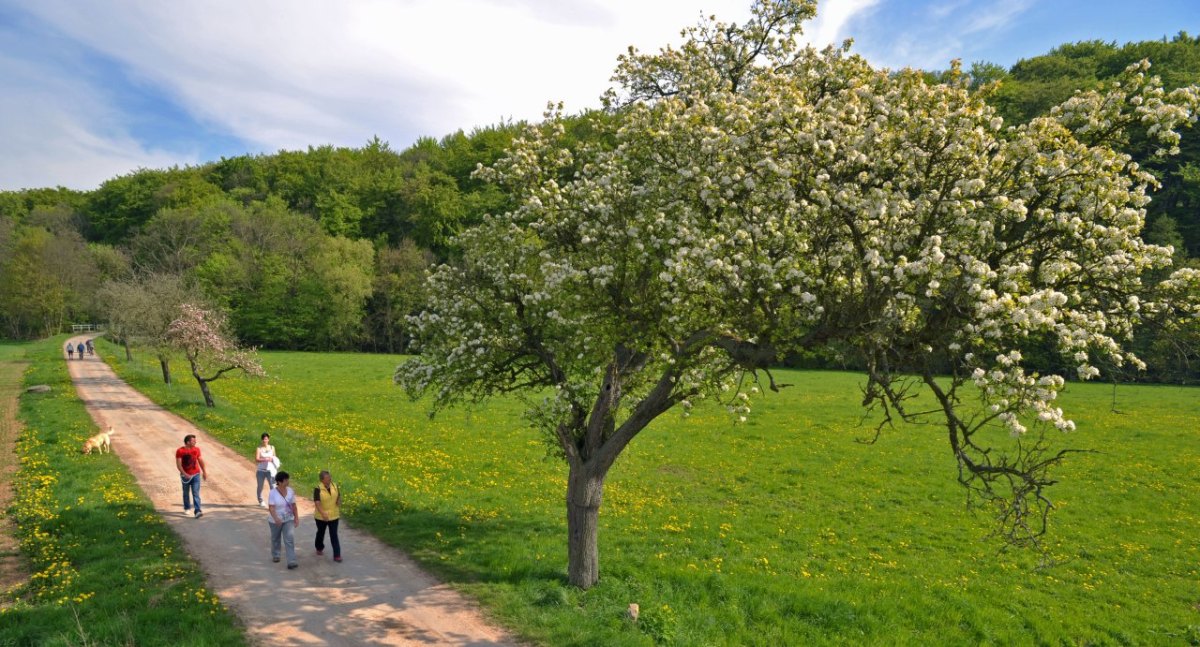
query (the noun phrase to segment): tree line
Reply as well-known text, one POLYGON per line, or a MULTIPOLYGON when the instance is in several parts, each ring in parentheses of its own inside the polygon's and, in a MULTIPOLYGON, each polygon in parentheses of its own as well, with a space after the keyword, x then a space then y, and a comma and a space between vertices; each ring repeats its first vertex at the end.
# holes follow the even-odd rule
MULTIPOLYGON (((51 334, 76 321, 101 321, 135 332, 130 312, 156 323, 184 302, 227 311, 230 331, 245 344, 267 349, 408 351, 412 329, 407 317, 424 309, 424 274, 431 263, 455 259, 457 234, 513 206, 513 191, 476 176, 475 169, 492 165, 510 149, 526 124, 503 123, 437 139, 424 138, 399 153, 377 137, 359 148, 324 146, 265 155, 239 156, 197 166, 137 170, 109 180, 93 191, 47 188, 0 192, 0 337, 29 338, 51 334)), ((1012 125, 1024 124, 1078 91, 1095 89, 1139 59, 1149 58, 1166 91, 1200 80, 1200 39, 1181 33, 1174 38, 1123 45, 1095 41, 1067 44, 1006 69, 982 61, 967 70, 971 86, 1012 125)), ((1200 254, 1200 137, 1194 129, 1184 130, 1179 155, 1161 155, 1150 134, 1135 128, 1118 145, 1161 183, 1147 208, 1146 241, 1174 246, 1177 264, 1196 264, 1200 254)), ((1199 379, 1194 344, 1147 330, 1135 344, 1151 365, 1141 376, 1174 381, 1199 379)), ((622 116, 619 110, 563 118, 565 145, 602 144, 613 130, 601 126, 622 116)), ((864 360, 851 348, 815 355, 798 354, 786 359, 793 365, 862 367, 864 360)), ((1070 363, 1033 338, 1028 353, 1049 368, 1070 363)), ((926 74, 932 81, 951 82, 958 69, 926 74)), ((154 340, 153 331, 136 330, 140 341, 154 340)))

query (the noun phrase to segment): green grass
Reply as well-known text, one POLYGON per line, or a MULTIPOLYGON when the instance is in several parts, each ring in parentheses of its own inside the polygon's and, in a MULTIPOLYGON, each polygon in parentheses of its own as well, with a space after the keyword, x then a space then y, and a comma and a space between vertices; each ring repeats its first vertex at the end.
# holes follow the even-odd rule
MULTIPOLYGON (((23 567, 23 562, 13 536, 14 528, 8 517, 7 509, 12 498, 10 484, 18 466, 18 457, 14 450, 19 427, 16 416, 22 385, 25 364, 23 360, 28 344, 0 340, 0 533, 6 533, 0 540, 0 591, 9 588, 28 576, 23 567)), ((4 606, 4 598, 0 593, 0 607, 4 606)))
POLYGON ((9 365, 23 354, 30 363, 23 383, 51 385, 51 393, 22 395, 20 412, 25 427, 16 446, 22 464, 15 478, 15 500, 9 511, 17 524, 21 548, 29 563, 32 576, 26 585, 5 594, 4 607, 0 612, 0 645, 245 645, 239 622, 206 587, 201 572, 138 488, 123 464, 113 454, 83 456, 79 450, 83 440, 97 431, 71 386, 61 351, 65 337, 22 346, 23 353, 10 352, 12 345, 0 345, 0 361, 9 365))
POLYGON ((116 362, 119 372, 153 398, 197 422, 250 458, 260 433, 268 430, 300 493, 315 484, 317 471, 327 467, 344 486, 348 521, 403 549, 444 579, 482 600, 494 615, 528 639, 554 645, 960 644, 1200 644, 1200 549, 1196 540, 1200 519, 1200 390, 1175 387, 1127 386, 1117 392, 1118 413, 1111 412, 1111 386, 1072 384, 1063 399, 1080 430, 1055 440, 1097 452, 1072 456, 1051 494, 1058 506, 1048 543, 1057 566, 1038 570, 1037 554, 1004 551, 986 536, 989 523, 966 512, 943 429, 913 426, 885 432, 874 446, 854 442, 871 434, 859 425, 858 375, 828 372, 783 372, 790 389, 761 398, 748 424, 735 426, 721 409, 700 407, 689 419, 668 414, 634 441, 608 478, 601 518, 601 582, 585 593, 565 585, 565 465, 546 456, 546 444, 521 422, 519 404, 507 399, 427 419, 425 406, 408 402, 389 379, 399 357, 342 354, 264 353, 268 380, 224 379, 212 384, 218 407, 208 411, 180 361, 175 364, 175 386, 164 386, 155 361, 116 362), (628 603, 639 602, 643 620, 635 627, 621 618, 628 603))

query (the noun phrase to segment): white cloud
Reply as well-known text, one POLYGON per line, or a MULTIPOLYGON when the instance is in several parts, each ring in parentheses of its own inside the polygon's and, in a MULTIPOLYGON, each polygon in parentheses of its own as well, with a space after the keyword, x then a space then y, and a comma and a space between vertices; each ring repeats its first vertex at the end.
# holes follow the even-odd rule
POLYGON ((0 76, 5 82, 4 92, 0 94, 0 141, 4 142, 4 154, 0 156, 0 191, 61 185, 73 188, 94 188, 105 180, 141 167, 158 168, 199 161, 185 153, 170 153, 145 147, 129 136, 121 124, 123 120, 89 84, 71 79, 54 78, 47 70, 16 62, 7 57, 0 57, 0 76))
MULTIPOLYGON (((749 14, 746 0, 656 2, 575 0, 411 0, 402 3, 373 0, 330 2, 314 0, 218 0, 202 3, 137 3, 98 1, 41 0, 24 8, 56 31, 118 63, 136 82, 152 88, 211 130, 226 133, 264 151, 326 144, 358 146, 376 134, 401 149, 423 134, 435 136, 509 119, 538 119, 548 101, 565 100, 569 112, 597 105, 618 56, 631 43, 650 50, 675 39, 680 29, 697 21, 703 9, 737 21, 749 14)), ((123 159, 157 159, 140 153, 135 142, 114 136, 113 146, 134 145, 123 159)), ((73 109, 66 104, 55 107, 65 115, 73 109)), ((75 152, 67 145, 63 157, 75 152)), ((64 178, 56 182, 82 183, 64 178)))
POLYGON ((1033 7, 1033 0, 946 0, 941 2, 915 3, 904 0, 888 0, 879 9, 889 11, 885 16, 878 16, 869 24, 859 24, 865 34, 866 46, 857 50, 877 65, 890 68, 911 67, 926 69, 945 69, 952 59, 964 57, 983 46, 1001 41, 1033 7))
MULTIPOLYGON (((679 31, 709 14, 733 23, 746 20, 752 0, 209 0, 205 2, 129 2, 125 0, 0 0, 6 23, 0 25, 0 137, 5 146, 0 168, 0 188, 62 184, 82 188, 137 167, 204 162, 215 156, 322 145, 359 146, 376 135, 402 150, 420 136, 436 136, 510 119, 538 119, 548 101, 564 101, 569 112, 596 106, 618 56, 631 44, 647 52, 678 40, 679 31), (87 76, 56 53, 61 45, 102 62, 100 75, 87 76), (146 120, 145 105, 175 113, 146 120), (169 121, 174 130, 158 138, 153 128, 169 121), (103 74, 126 75, 108 88, 103 74), (144 91, 138 98, 121 95, 130 88, 144 91)), ((1003 48, 1015 36, 1056 30, 1045 18, 1049 3, 1035 5, 1042 19, 1030 25, 1034 0, 819 0, 817 19, 805 27, 805 39, 821 47, 853 36, 857 51, 879 66, 941 69, 957 56, 969 61, 1003 48)))
POLYGON ((1033 0, 1003 0, 980 8, 980 10, 969 16, 963 27, 962 34, 968 36, 985 32, 995 32, 1009 27, 1014 21, 1031 7, 1033 0))
POLYGON ((869 14, 870 10, 879 4, 880 0, 830 0, 818 3, 818 15, 806 29, 805 38, 816 47, 823 47, 830 44, 838 44, 852 35, 846 31, 848 27, 854 19, 869 14))

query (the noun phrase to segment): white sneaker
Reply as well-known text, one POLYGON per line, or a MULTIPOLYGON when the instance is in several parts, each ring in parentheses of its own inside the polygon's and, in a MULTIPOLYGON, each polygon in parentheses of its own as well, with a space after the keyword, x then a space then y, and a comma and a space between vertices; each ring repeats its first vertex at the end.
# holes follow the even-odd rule
POLYGON ((260 501, 259 504, 260 507, 267 508, 268 506, 267 502, 263 501, 260 501))

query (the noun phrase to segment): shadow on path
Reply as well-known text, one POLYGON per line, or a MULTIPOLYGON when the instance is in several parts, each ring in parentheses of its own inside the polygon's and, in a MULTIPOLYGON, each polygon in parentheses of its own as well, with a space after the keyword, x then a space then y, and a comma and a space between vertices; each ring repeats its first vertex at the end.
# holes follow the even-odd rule
POLYGON ((189 422, 161 408, 120 380, 97 355, 67 362, 77 391, 99 428, 114 427, 113 450, 127 466, 160 515, 176 531, 206 574, 211 589, 241 618, 252 641, 265 645, 454 645, 485 646, 517 644, 505 632, 487 623, 473 603, 419 569, 406 555, 343 523, 339 533, 345 550, 345 562, 334 563, 329 554, 316 556, 310 546, 314 527, 311 502, 297 495, 301 521, 295 532, 299 569, 287 570, 284 563, 271 562, 267 511, 254 500, 254 463, 227 448, 189 422), (188 433, 196 434, 209 475, 200 492, 205 515, 197 520, 182 510, 182 491, 173 455, 188 433))

